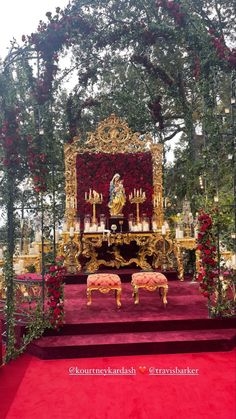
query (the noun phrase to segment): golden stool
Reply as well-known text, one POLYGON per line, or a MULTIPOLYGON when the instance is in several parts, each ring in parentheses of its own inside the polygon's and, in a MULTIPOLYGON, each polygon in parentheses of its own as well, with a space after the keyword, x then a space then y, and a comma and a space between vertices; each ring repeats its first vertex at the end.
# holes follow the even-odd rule
POLYGON ((154 291, 158 289, 163 302, 164 306, 166 306, 167 302, 168 282, 167 279, 163 274, 156 272, 138 272, 140 273, 136 273, 132 274, 132 279, 131 284, 133 288, 133 291, 134 303, 137 304, 139 303, 139 288, 143 288, 149 291, 154 291), (162 289, 163 290, 163 294, 161 294, 162 289))
POLYGON ((92 291, 97 290, 104 294, 107 293, 112 290, 115 290, 115 292, 117 307, 120 308, 121 306, 121 292, 122 290, 121 285, 121 281, 119 276, 115 274, 103 273, 99 273, 95 274, 92 274, 88 275, 87 282, 87 305, 90 306, 92 302, 92 294, 91 296, 92 291))

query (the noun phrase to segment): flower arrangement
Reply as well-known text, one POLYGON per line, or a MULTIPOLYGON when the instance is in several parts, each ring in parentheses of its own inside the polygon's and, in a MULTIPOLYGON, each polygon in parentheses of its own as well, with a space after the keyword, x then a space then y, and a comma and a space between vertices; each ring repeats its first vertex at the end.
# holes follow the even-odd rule
POLYGON ((48 272, 46 276, 47 291, 47 295, 49 310, 49 320, 51 327, 57 329, 63 325, 64 313, 64 289, 63 278, 66 271, 65 267, 63 265, 63 257, 57 257, 55 263, 48 268, 48 272))
POLYGON ((201 251, 201 267, 199 272, 197 278, 200 283, 200 288, 204 296, 210 299, 210 296, 215 292, 217 279, 216 260, 216 247, 213 242, 212 233, 212 219, 208 213, 202 212, 198 218, 199 227, 198 240, 198 245, 197 249, 201 251))

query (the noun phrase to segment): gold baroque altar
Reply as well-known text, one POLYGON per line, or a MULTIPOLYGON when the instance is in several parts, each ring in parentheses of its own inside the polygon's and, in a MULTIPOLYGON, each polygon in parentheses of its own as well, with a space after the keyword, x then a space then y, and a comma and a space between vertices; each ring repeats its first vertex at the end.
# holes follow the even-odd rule
MULTIPOLYGON (((195 249, 196 245, 195 239, 191 238, 186 238, 181 240, 172 240, 168 233, 165 237, 160 233, 148 232, 146 233, 112 233, 108 234, 100 233, 75 233, 73 237, 69 237, 69 233, 63 233, 63 238, 60 244, 60 254, 64 256, 65 260, 65 265, 69 273, 75 273, 83 270, 89 273, 96 272, 101 266, 106 267, 120 269, 134 264, 141 269, 150 271, 156 269, 166 270, 171 269, 176 265, 178 272, 178 277, 182 282, 184 279, 184 273, 182 249, 195 249), (136 246, 136 254, 128 255, 121 254, 125 245, 131 245, 133 242, 136 246), (109 257, 101 257, 101 247, 105 247, 102 254, 109 257), (89 259, 83 263, 82 259, 89 259)), ((196 267, 198 267, 198 258, 196 258, 196 267)))
MULTIPOLYGON (((71 143, 65 145, 65 184, 66 200, 65 221, 67 225, 67 232, 63 232, 59 247, 59 253, 64 256, 68 272, 75 273, 84 270, 90 273, 96 271, 102 266, 119 269, 134 264, 142 270, 150 270, 159 268, 165 270, 172 268, 174 263, 177 265, 180 280, 183 280, 183 249, 195 249, 196 245, 194 238, 185 238, 181 240, 171 238, 169 230, 162 231, 164 221, 163 196, 163 175, 162 170, 163 148, 162 144, 154 142, 150 134, 142 135, 131 131, 126 122, 112 114, 111 116, 100 123, 94 132, 89 132, 85 141, 81 140, 80 137, 75 137, 71 143), (77 205, 77 176, 84 176, 84 173, 77 173, 76 168, 77 155, 90 152, 96 157, 96 153, 106 153, 110 154, 123 153, 151 153, 153 197, 152 197, 154 228, 150 228, 143 232, 113 232, 105 230, 103 233, 78 231, 74 228, 76 217, 83 215, 77 205), (136 252, 130 256, 124 253, 125 246, 131 246, 136 245, 136 252), (102 255, 101 248, 104 250, 102 255)), ((142 201, 138 195, 133 201, 142 201)), ((95 205, 93 205, 93 217, 95 220, 95 205)), ((86 201, 92 203, 92 195, 86 201)), ((101 203, 103 197, 99 196, 101 203)), ((138 217, 138 204, 137 207, 137 219, 138 217)), ((137 184, 138 188, 143 186, 137 184)))

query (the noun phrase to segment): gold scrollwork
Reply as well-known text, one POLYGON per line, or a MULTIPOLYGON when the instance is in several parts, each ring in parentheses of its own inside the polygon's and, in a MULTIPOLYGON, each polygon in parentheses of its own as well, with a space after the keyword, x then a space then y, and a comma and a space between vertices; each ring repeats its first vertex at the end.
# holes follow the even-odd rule
POLYGON ((137 235, 139 234, 134 235, 129 233, 123 234, 120 233, 116 234, 111 234, 109 238, 94 234, 85 235, 82 240, 83 248, 82 255, 90 259, 89 260, 86 265, 86 271, 91 273, 96 271, 101 265, 109 267, 114 267, 118 269, 121 267, 128 266, 134 263, 142 269, 148 270, 152 270, 151 266, 146 259, 147 256, 151 256, 151 250, 149 244, 149 236, 137 235), (119 247, 125 244, 129 245, 132 241, 136 243, 139 247, 136 257, 132 257, 127 260, 121 255, 119 247), (102 247, 103 243, 106 243, 111 250, 107 249, 106 253, 111 255, 111 259, 107 261, 103 259, 98 259, 99 253, 95 250, 102 247))
POLYGON ((72 274, 77 272, 81 270, 81 265, 79 261, 79 257, 81 253, 82 249, 80 235, 75 233, 75 237, 71 237, 64 235, 64 240, 60 243, 59 248, 59 254, 63 256, 64 258, 64 265, 67 269, 67 272, 72 274))

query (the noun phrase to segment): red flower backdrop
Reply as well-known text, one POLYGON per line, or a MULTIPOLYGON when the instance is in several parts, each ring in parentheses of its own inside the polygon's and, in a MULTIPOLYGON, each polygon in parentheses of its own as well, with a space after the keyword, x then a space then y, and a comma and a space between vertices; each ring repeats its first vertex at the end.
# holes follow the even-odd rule
POLYGON ((153 208, 152 204, 153 186, 152 161, 151 153, 129 153, 125 154, 121 153, 113 154, 102 153, 94 154, 88 153, 78 154, 76 163, 77 177, 77 194, 78 214, 83 220, 84 214, 91 214, 91 205, 85 203, 84 195, 91 188, 103 194, 103 204, 97 206, 97 215, 104 214, 108 217, 109 215, 108 203, 109 199, 109 185, 111 180, 115 173, 119 173, 124 181, 124 186, 127 199, 123 213, 126 218, 131 213, 136 214, 136 210, 135 206, 130 204, 128 200, 129 193, 133 192, 134 188, 142 188, 146 193, 147 200, 140 206, 140 214, 145 213, 150 217, 152 216, 153 208))
POLYGON ((199 225, 198 242, 198 249, 201 253, 201 268, 197 278, 200 283, 200 287, 203 295, 209 298, 213 294, 216 289, 217 284, 216 257, 216 247, 213 243, 211 230, 212 228, 212 221, 211 217, 207 214, 203 212, 198 218, 199 225))

